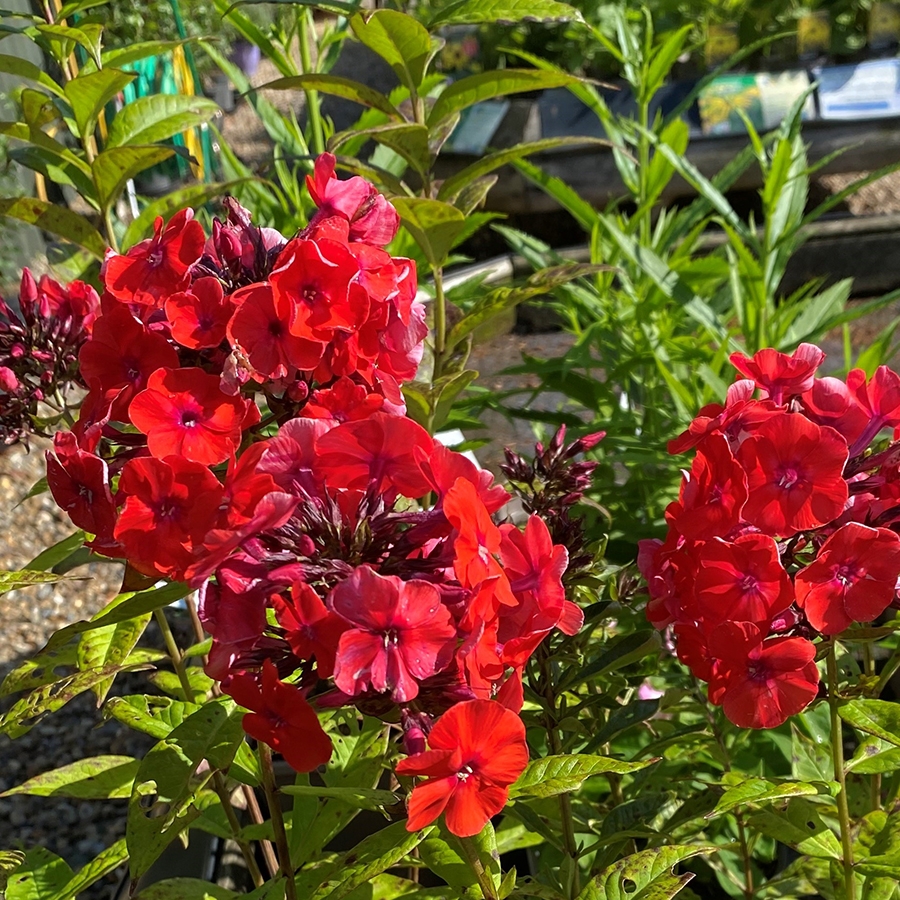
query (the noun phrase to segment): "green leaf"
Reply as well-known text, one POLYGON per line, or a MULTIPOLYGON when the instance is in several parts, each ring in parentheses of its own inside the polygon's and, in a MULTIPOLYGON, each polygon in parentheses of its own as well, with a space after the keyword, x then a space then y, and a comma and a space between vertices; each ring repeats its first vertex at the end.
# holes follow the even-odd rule
POLYGON ((419 845, 419 855, 429 870, 442 879, 451 887, 462 891, 478 882, 469 864, 465 859, 458 841, 442 827, 439 832, 435 831, 419 845))
POLYGON ((100 45, 101 41, 102 26, 96 23, 85 23, 78 27, 57 24, 41 24, 36 26, 37 31, 42 34, 66 43, 71 42, 77 43, 87 51, 96 65, 102 65, 100 45))
POLYGON ((72 109, 80 136, 85 137, 92 135, 98 118, 108 102, 136 77, 136 73, 110 68, 80 75, 65 85, 65 95, 72 109))
POLYGON ((242 713, 231 700, 218 700, 206 704, 186 719, 153 747, 142 761, 135 780, 127 814, 126 833, 132 877, 139 877, 151 866, 170 842, 201 813, 192 802, 197 793, 211 776, 214 768, 225 769, 230 765, 238 745, 243 740, 242 713), (208 760, 210 768, 202 776, 196 771, 203 760, 208 760))
POLYGON ((443 43, 431 37, 425 27, 409 15, 392 10, 380 10, 367 15, 357 13, 350 21, 350 26, 357 38, 388 63, 405 86, 414 91, 422 84, 428 64, 443 43))
POLYGON ((71 644, 57 650, 43 650, 10 671, 6 676, 0 686, 0 697, 31 689, 58 681, 65 676, 55 670, 59 667, 74 667, 76 663, 77 645, 71 644))
POLYGON ((104 51, 101 55, 102 64, 104 68, 114 67, 119 68, 139 60, 152 56, 163 56, 172 50, 191 42, 193 39, 188 38, 183 40, 160 40, 136 42, 125 47, 114 48, 104 51))
POLYGON ((166 140, 189 129, 207 123, 218 111, 217 103, 202 97, 179 95, 159 94, 138 98, 127 105, 112 119, 106 144, 106 149, 126 145, 147 145, 166 140))
POLYGON ((711 819, 749 803, 760 804, 786 798, 797 796, 818 794, 816 787, 810 784, 791 782, 778 784, 759 778, 752 778, 736 786, 726 790, 711 813, 707 814, 706 818, 711 819))
POLYGON ((191 185, 174 191, 148 204, 126 230, 122 244, 126 249, 153 233, 154 220, 159 216, 168 219, 176 212, 186 207, 197 208, 216 198, 224 195, 243 182, 243 179, 235 181, 191 185))
POLYGON ((581 228, 588 232, 592 232, 598 217, 598 212, 590 203, 581 198, 577 191, 556 176, 550 176, 537 166, 527 160, 515 160, 511 163, 521 174, 543 190, 575 218, 581 228))
MULTIPOLYGON (((78 666, 82 671, 99 667, 123 665, 145 630, 150 618, 150 613, 142 615, 90 631, 84 634, 78 646, 78 666)), ((105 700, 114 679, 111 677, 108 681, 94 686, 93 690, 97 698, 98 707, 105 700)), ((129 595, 122 594, 120 602, 124 602, 129 595)))
POLYGON ((512 288, 498 288, 491 291, 478 301, 450 330, 447 336, 448 347, 454 347, 469 335, 492 319, 509 309, 533 297, 545 294, 577 278, 590 276, 609 269, 604 266, 571 263, 543 269, 530 276, 523 286, 512 288))
POLYGON ((675 896, 692 876, 673 876, 672 869, 678 862, 699 855, 709 855, 719 851, 718 847, 707 845, 684 845, 657 848, 642 851, 622 859, 606 869, 588 883, 578 896, 577 900, 663 900, 675 896))
POLYGON ((5 896, 7 900, 45 900, 56 895, 72 878, 74 872, 65 861, 45 848, 37 847, 27 851, 23 860, 12 876, 8 880, 5 896))
POLYGON ((510 789, 510 799, 516 799, 523 796, 545 798, 572 791, 577 790, 588 777, 605 773, 625 774, 643 769, 657 761, 652 759, 638 762, 629 762, 585 754, 571 754, 567 755, 553 755, 530 762, 523 773, 510 789))
POLYGON ((169 736, 171 732, 187 718, 200 709, 199 705, 169 698, 151 697, 143 695, 130 695, 110 698, 103 707, 104 716, 113 718, 131 728, 149 735, 157 740, 161 740, 169 736))
POLYGON ((63 580, 62 576, 47 572, 39 572, 27 570, 18 571, 0 571, 0 596, 10 591, 34 585, 54 583, 63 580))
POLYGON ((76 673, 43 685, 35 689, 15 703, 12 707, 0 716, 0 733, 5 733, 14 739, 28 732, 40 718, 59 709, 75 697, 121 671, 123 666, 111 666, 76 673))
POLYGON ((445 180, 438 191, 438 200, 452 201, 468 183, 491 172, 507 164, 531 155, 553 149, 569 146, 600 145, 608 146, 609 142, 602 139, 579 137, 558 137, 541 139, 537 141, 517 144, 513 147, 488 154, 445 180))
POLYGON ((573 671, 564 679, 560 689, 566 689, 576 684, 585 682, 613 669, 617 670, 647 657, 657 652, 662 644, 657 631, 640 630, 618 636, 604 645, 605 649, 599 656, 591 660, 587 665, 573 671))
POLYGON ((861 741, 852 759, 848 760, 845 767, 847 772, 853 771, 859 774, 880 774, 891 773, 900 770, 900 746, 895 746, 874 737, 870 737, 865 740, 861 741))
POLYGON ((69 900, 82 892, 108 874, 116 870, 128 857, 125 839, 119 839, 76 873, 67 883, 54 894, 42 898, 42 900, 69 900))
POLYGON ((498 22, 506 22, 514 24, 524 20, 541 21, 583 21, 581 13, 574 7, 556 0, 458 0, 438 12, 429 23, 430 30, 448 25, 463 24, 484 24, 498 22))
POLYGON ((12 75, 38 83, 52 93, 61 98, 65 96, 62 88, 45 72, 38 66, 25 59, 0 53, 0 72, 12 75))
POLYGON ((105 626, 119 623, 167 606, 184 597, 192 591, 187 585, 176 582, 127 596, 123 601, 122 595, 117 596, 102 610, 89 621, 79 621, 66 626, 53 634, 47 643, 46 649, 53 649, 68 642, 74 635, 105 626))
POLYGON ((359 11, 361 0, 323 0, 236 0, 232 7, 235 8, 247 5, 260 5, 281 4, 308 7, 346 17, 353 15, 359 11))
POLYGON ((23 567, 25 570, 46 572, 68 559, 72 554, 83 547, 85 539, 85 531, 79 530, 62 539, 52 546, 44 550, 23 567))
POLYGON ((334 135, 329 141, 329 150, 336 151, 344 143, 360 136, 366 136, 398 153, 419 175, 427 171, 430 157, 429 144, 429 131, 425 126, 411 123, 398 124, 391 123, 364 129, 352 128, 334 135))
POLYGON ((313 73, 277 79, 259 86, 254 90, 312 90, 349 100, 366 107, 377 109, 393 119, 403 121, 404 117, 384 94, 360 82, 350 79, 328 74, 313 73))
POLYGON ((163 146, 121 146, 105 150, 96 157, 92 164, 92 170, 101 208, 105 210, 111 207, 124 189, 127 181, 139 173, 173 156, 175 152, 174 148, 163 146))
POLYGON ((395 866, 436 829, 433 825, 420 831, 411 833, 407 831, 405 822, 397 822, 366 838, 349 851, 336 867, 336 878, 319 886, 310 900, 341 900, 361 885, 365 884, 377 875, 395 866))
POLYGON ((136 895, 134 900, 233 900, 241 895, 233 891, 205 880, 183 877, 166 879, 147 886, 136 895))
POLYGON ((38 796, 60 796, 84 799, 107 799, 126 798, 131 795, 131 787, 139 765, 138 760, 125 756, 99 756, 84 759, 34 777, 0 795, 4 797, 19 794, 38 796))
POLYGON ((330 787, 315 785, 286 785, 280 788, 282 793, 297 796, 310 796, 319 798, 339 800, 361 809, 380 810, 387 806, 392 806, 398 803, 401 798, 392 791, 351 787, 330 787))
POLYGON ((577 77, 560 72, 548 72, 535 69, 503 69, 493 71, 489 71, 466 77, 452 83, 440 94, 428 116, 427 123, 430 127, 436 123, 476 103, 502 96, 535 90, 542 90, 564 86, 581 81, 577 77))
POLYGON ((0 199, 0 215, 19 220, 35 226, 87 250, 90 254, 99 259, 103 258, 106 246, 104 239, 90 224, 86 218, 63 206, 58 206, 36 198, 21 197, 0 199))
POLYGON ((847 702, 839 708, 839 715, 845 722, 863 732, 873 735, 900 747, 900 705, 891 701, 872 699, 859 699, 847 702))
POLYGON ((430 199, 408 198, 395 198, 391 201, 403 223, 421 249, 432 266, 437 267, 443 264, 453 246, 454 241, 465 227, 466 219, 462 212, 450 204, 430 199))
POLYGON ((789 801, 784 810, 769 809, 760 811, 746 818, 747 825, 793 848, 803 854, 817 858, 842 859, 841 845, 837 837, 821 819, 814 805, 805 799, 798 798, 789 801))
POLYGON ((0 851, 0 893, 5 892, 9 878, 22 864, 26 858, 25 853, 17 850, 7 851, 0 851))

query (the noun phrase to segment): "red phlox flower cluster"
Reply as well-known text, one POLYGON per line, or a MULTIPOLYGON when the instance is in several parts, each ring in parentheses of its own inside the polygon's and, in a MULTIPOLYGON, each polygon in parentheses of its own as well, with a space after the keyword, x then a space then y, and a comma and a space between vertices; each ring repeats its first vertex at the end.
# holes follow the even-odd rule
POLYGON ((641 541, 638 564, 649 588, 648 618, 659 628, 673 627, 679 658, 709 686, 709 696, 739 727, 775 727, 806 707, 818 693, 816 638, 837 636, 858 622, 871 622, 897 601, 900 555, 900 376, 883 366, 870 377, 854 369, 845 380, 815 375, 825 355, 816 347, 804 343, 791 355, 764 349, 750 358, 734 353, 730 359, 744 379, 731 386, 724 406, 706 406, 681 436, 669 444, 672 454, 696 449, 690 469, 684 473, 679 499, 666 510, 668 533, 665 541, 641 541), (890 438, 877 442, 885 429, 895 429, 890 438))
POLYGON ((364 179, 337 180, 332 156, 319 158, 309 188, 319 207, 305 231, 290 240, 252 225, 245 211, 231 200, 208 240, 189 209, 156 226, 154 236, 123 254, 108 253, 103 269, 102 311, 80 353, 81 375, 89 389, 73 430, 57 434, 47 462, 50 490, 97 553, 123 559, 148 578, 184 581, 200 592, 200 617, 213 639, 206 669, 248 712, 244 730, 277 749, 296 770, 309 771, 329 760, 332 745, 314 709, 349 705, 402 726, 410 758, 404 771, 430 778, 412 791, 411 829, 446 812, 452 831, 472 834, 503 806, 507 789, 528 762, 520 710, 522 668, 541 641, 555 629, 572 635, 584 620, 562 585, 570 559, 563 541, 582 547, 578 521, 565 514, 585 487, 593 464, 572 461, 599 438, 593 435, 565 448, 562 431, 542 458, 545 512, 532 511, 523 530, 492 521, 510 495, 463 455, 450 451, 406 415, 400 385, 415 375, 427 331, 412 261, 391 257, 383 248, 399 227, 395 210, 364 179), (421 752, 441 763, 421 769, 421 752))

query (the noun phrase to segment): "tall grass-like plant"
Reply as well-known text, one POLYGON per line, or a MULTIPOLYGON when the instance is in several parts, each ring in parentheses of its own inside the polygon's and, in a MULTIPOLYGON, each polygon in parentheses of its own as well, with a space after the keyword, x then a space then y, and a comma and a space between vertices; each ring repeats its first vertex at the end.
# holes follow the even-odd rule
MULTIPOLYGON (((895 169, 895 164, 866 176, 807 212, 808 185, 818 166, 809 164, 801 132, 803 99, 797 102, 777 130, 760 137, 748 121, 748 146, 711 179, 690 164, 688 125, 680 117, 712 73, 669 115, 653 114, 653 100, 686 45, 688 27, 657 38, 649 16, 639 28, 619 14, 614 41, 595 29, 596 36, 620 64, 636 100, 634 119, 614 114, 591 84, 579 83, 568 88, 595 112, 610 139, 625 195, 601 211, 594 210, 569 186, 526 160, 514 162, 519 171, 554 197, 589 235, 590 262, 609 266, 588 285, 571 285, 558 289, 554 306, 576 343, 563 359, 529 360, 518 370, 539 375, 540 389, 561 392, 570 401, 556 421, 602 423, 616 438, 616 454, 601 458, 607 478, 616 486, 603 499, 630 548, 622 546, 624 558, 633 553, 633 539, 659 532, 665 506, 672 497, 677 463, 664 452, 665 443, 685 427, 697 410, 722 394, 730 375, 727 356, 736 349, 752 353, 766 346, 788 352, 891 302, 896 294, 848 306, 852 285, 848 279, 823 289, 820 279, 786 295, 781 286, 789 260, 809 236, 808 226, 854 191, 895 169), (742 217, 726 198, 729 189, 751 165, 760 168, 760 217, 742 217), (676 176, 695 188, 696 198, 687 205, 660 208, 660 197, 676 176)), ((495 226, 535 267, 561 263, 560 256, 529 236, 495 226)), ((891 326, 859 361, 870 371, 890 352, 891 326)), ((485 401, 527 420, 531 413, 490 394, 485 401)), ((529 55, 529 61, 546 70, 547 64, 529 55)))

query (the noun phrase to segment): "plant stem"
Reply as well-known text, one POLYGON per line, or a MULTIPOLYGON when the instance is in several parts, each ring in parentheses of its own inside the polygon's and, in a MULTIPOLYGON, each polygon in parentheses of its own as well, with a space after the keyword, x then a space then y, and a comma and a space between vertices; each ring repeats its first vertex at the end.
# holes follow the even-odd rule
POLYGON ((485 900, 499 900, 491 875, 486 871, 476 848, 470 838, 457 838, 469 865, 476 877, 485 900))
MULTIPOLYGON (((313 90, 304 90, 307 108, 311 148, 316 157, 325 151, 323 123, 321 116, 318 92, 313 90)), ((302 71, 304 75, 314 73, 310 51, 310 40, 315 37, 314 24, 312 18, 312 10, 306 9, 300 12, 299 50, 302 71)))
POLYGON ((840 700, 838 692, 838 673, 834 641, 829 646, 826 659, 828 688, 828 700, 831 716, 830 726, 835 780, 840 784, 837 802, 842 849, 845 892, 845 900, 855 900, 855 883, 853 871, 853 858, 851 828, 844 767, 843 740, 841 720, 838 714, 838 709, 840 700))
POLYGON ((879 697, 887 685, 890 680, 900 667, 900 642, 897 647, 885 663, 883 667, 877 683, 874 688, 871 695, 875 697, 879 697))
POLYGON ((266 882, 260 870, 249 842, 239 837, 241 827, 234 810, 225 780, 221 773, 216 771, 213 776, 213 787, 220 800, 230 827, 232 831, 232 837, 239 849, 256 888, 260 887, 266 882))
POLYGON ((286 900, 298 900, 293 870, 290 859, 290 852, 281 807, 278 797, 270 747, 263 742, 258 742, 258 750, 262 773, 263 785, 275 834, 280 873, 285 877, 286 893, 286 900))
MULTIPOLYGON (((540 694, 545 698, 545 722, 549 745, 552 755, 559 755, 563 748, 557 729, 556 715, 557 699, 549 665, 550 660, 546 647, 543 643, 538 649, 540 664, 540 694)), ((568 886, 569 897, 574 898, 580 893, 578 861, 579 852, 575 834, 571 799, 568 793, 562 793, 558 796, 565 851, 571 862, 571 880, 568 886)))
MULTIPOLYGON (((442 378, 446 351, 447 317, 446 299, 444 291, 442 266, 433 266, 432 271, 435 288, 435 297, 433 303, 434 336, 433 351, 433 365, 431 379, 432 388, 442 378)), ((428 431, 433 435, 435 428, 435 419, 437 400, 432 391, 432 396, 429 401, 430 405, 428 420, 428 431)))
POLYGON ((163 609, 158 609, 153 611, 155 620, 163 636, 170 659, 172 665, 179 680, 187 702, 194 702, 194 691, 187 674, 182 655, 167 620, 163 609))

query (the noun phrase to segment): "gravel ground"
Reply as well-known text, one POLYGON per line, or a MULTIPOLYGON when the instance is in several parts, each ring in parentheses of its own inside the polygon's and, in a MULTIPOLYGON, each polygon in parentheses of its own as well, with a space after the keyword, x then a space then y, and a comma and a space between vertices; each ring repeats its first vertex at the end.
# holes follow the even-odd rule
MULTIPOLYGON (((900 212, 900 171, 890 174, 867 186, 848 198, 845 202, 850 213, 855 216, 867 216, 888 214, 900 212)), ((854 181, 869 173, 856 172, 823 176, 819 179, 829 192, 837 193, 854 181)))

